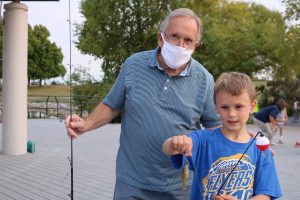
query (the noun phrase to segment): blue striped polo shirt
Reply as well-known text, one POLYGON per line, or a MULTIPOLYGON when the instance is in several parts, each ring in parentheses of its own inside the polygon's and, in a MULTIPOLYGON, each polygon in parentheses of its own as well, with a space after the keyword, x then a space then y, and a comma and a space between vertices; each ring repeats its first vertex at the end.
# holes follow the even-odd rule
POLYGON ((103 102, 113 110, 122 110, 123 112, 121 127, 120 142, 120 146, 118 152, 116 166, 116 178, 132 186, 144 189, 156 191, 170 191, 181 187, 180 174, 172 165, 169 157, 163 154, 162 149, 163 142, 168 138, 175 135, 185 134, 197 129, 201 129, 201 125, 208 128, 220 125, 219 119, 215 112, 213 93, 214 81, 212 75, 200 64, 192 58, 184 76, 167 77, 169 76, 157 67, 157 53, 158 49, 154 50, 137 53, 129 57, 125 62, 116 81, 103 102))

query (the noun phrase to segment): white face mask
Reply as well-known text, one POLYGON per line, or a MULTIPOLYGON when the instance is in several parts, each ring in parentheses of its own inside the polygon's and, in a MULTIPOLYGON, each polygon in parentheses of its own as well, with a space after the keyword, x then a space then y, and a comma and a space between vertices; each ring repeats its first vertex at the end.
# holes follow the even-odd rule
POLYGON ((163 58, 165 62, 168 66, 169 67, 173 69, 176 69, 180 67, 184 64, 188 62, 191 58, 191 56, 194 51, 194 49, 189 49, 173 45, 169 43, 164 39, 163 34, 161 34, 162 38, 164 42, 161 52, 163 58))

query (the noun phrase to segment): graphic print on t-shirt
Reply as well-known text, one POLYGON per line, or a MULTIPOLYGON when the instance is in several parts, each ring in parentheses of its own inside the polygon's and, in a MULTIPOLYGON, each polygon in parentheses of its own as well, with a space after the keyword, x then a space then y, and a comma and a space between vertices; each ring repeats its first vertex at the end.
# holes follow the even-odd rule
MULTIPOLYGON (((238 165, 230 176, 220 192, 222 194, 230 195, 238 199, 249 199, 253 194, 254 175, 255 171, 255 165, 252 164, 248 155, 244 155, 238 165)), ((228 157, 224 157, 220 158, 215 162, 212 165, 209 171, 207 176, 204 178, 202 183, 204 188, 203 199, 212 199, 213 195, 217 194, 218 189, 223 183, 226 180, 227 176, 235 166, 238 161, 242 155, 241 153, 228 157)))

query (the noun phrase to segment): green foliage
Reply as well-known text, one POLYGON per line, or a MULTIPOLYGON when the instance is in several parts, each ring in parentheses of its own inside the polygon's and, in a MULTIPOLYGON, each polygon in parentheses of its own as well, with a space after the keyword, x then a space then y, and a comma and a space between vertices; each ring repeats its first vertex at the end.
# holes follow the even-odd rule
POLYGON ((28 83, 31 80, 36 80, 36 79, 40 80, 40 85, 42 80, 60 76, 65 76, 66 70, 62 64, 63 56, 61 49, 56 46, 56 44, 49 41, 48 38, 50 34, 46 27, 41 25, 37 25, 32 28, 29 24, 28 33, 28 38, 29 42, 28 49, 28 83))
POLYGON ((159 1, 147 0, 134 1, 130 0, 103 0, 99 1, 95 0, 83 0, 81 3, 81 11, 86 20, 83 23, 77 26, 77 30, 76 33, 78 37, 77 47, 84 53, 92 55, 103 60, 101 67, 104 73, 104 81, 114 81, 119 72, 123 62, 132 54, 143 50, 152 49, 157 46, 156 35, 159 30, 159 24, 163 17, 171 10, 183 4, 186 1, 176 0, 157 0, 159 1))
POLYGON ((285 41, 286 43, 285 48, 286 50, 284 55, 283 53, 283 58, 285 58, 286 65, 289 66, 292 70, 294 74, 294 78, 299 78, 300 76, 300 57, 299 55, 300 49, 300 2, 299 0, 281 0, 285 7, 285 17, 284 17, 287 22, 288 25, 287 30, 285 41))
MULTIPOLYGON (((28 83, 30 83, 30 80, 39 80, 41 85, 41 81, 47 79, 60 76, 65 76, 66 70, 62 64, 63 56, 61 49, 56 46, 56 44, 49 41, 48 38, 50 34, 46 27, 42 26, 43 25, 38 25, 33 28, 29 24, 28 31, 28 83)), ((1 21, 0 26, 0 53, 2 56, 3 34, 3 25, 1 21)), ((2 59, 0 59, 0 75, 2 79, 2 59)))
MULTIPOLYGON (((265 107, 269 105, 276 104, 279 99, 281 98, 285 99, 288 103, 290 105, 292 105, 293 99, 296 96, 300 98, 300 79, 295 79, 297 80, 282 81, 284 80, 271 81, 267 82, 267 83, 266 87, 257 88, 261 93, 260 98, 258 102, 259 103, 259 107, 265 107)), ((289 109, 287 110, 291 110, 293 106, 291 106, 287 108, 289 109)))
POLYGON ((194 55, 216 78, 219 74, 225 71, 238 71, 243 72, 251 76, 260 70, 275 66, 282 67, 282 62, 280 53, 283 51, 283 44, 285 29, 285 25, 281 15, 277 12, 269 10, 263 6, 238 2, 234 3, 222 0, 215 0, 213 1, 208 0, 204 1, 198 1, 199 5, 193 7, 203 20, 204 28, 203 40, 199 50, 194 55), (206 6, 201 6, 203 4, 206 6))
POLYGON ((285 35, 284 48, 285 51, 281 54, 285 67, 277 68, 275 68, 276 74, 282 75, 280 76, 275 76, 275 79, 280 79, 280 77, 284 77, 284 76, 288 77, 295 78, 300 75, 300 29, 300 25, 295 25, 289 27, 285 35))
POLYGON ((282 2, 285 6, 286 7, 285 14, 285 15, 288 20, 295 21, 300 20, 300 1, 298 0, 282 0, 282 2))
POLYGON ((77 85, 73 87, 73 95, 74 93, 73 100, 74 102, 77 107, 81 108, 81 110, 85 110, 89 112, 91 112, 98 103, 102 100, 102 96, 101 96, 98 94, 102 92, 100 91, 101 87, 101 84, 96 82, 97 83, 90 82, 86 82, 86 83, 81 85, 77 85))
POLYGON ((104 83, 103 81, 99 82, 93 79, 89 72, 84 67, 80 66, 76 68, 75 68, 73 73, 72 74, 72 88, 73 100, 76 106, 80 108, 89 112, 91 112, 94 108, 96 104, 102 101, 102 100, 108 92, 112 85, 112 83, 104 83))
MULTIPOLYGON (((189 7, 198 14, 202 20, 204 29, 201 45, 192 56, 201 63, 216 77, 224 71, 241 71, 251 76, 261 71, 266 71, 277 80, 287 82, 291 81, 300 74, 300 32, 298 26, 288 26, 279 12, 270 10, 261 5, 221 0, 185 0, 167 1, 159 0, 155 1, 149 0, 134 1, 130 0, 81 0, 81 11, 86 20, 81 24, 77 25, 76 34, 78 38, 77 47, 84 53, 92 55, 103 60, 101 66, 104 76, 98 88, 102 88, 106 85, 110 86, 117 76, 124 61, 127 57, 136 52, 151 49, 157 47, 157 33, 159 29, 159 24, 169 11, 179 7, 189 7)), ((270 83, 266 88, 261 87, 262 95, 262 106, 274 102, 280 97, 290 98, 282 88, 280 84, 274 86, 270 83)), ((105 95, 107 91, 103 92, 99 89, 96 94, 100 96, 105 95)), ((86 88, 88 95, 93 86, 86 88)), ((293 94, 292 87, 285 91, 293 94)), ((298 4, 292 0, 284 0, 283 1, 298 4)), ((80 87, 83 95, 83 86, 80 87)))
POLYGON ((78 25, 76 33, 79 39, 76 46, 84 53, 92 55, 103 60, 101 67, 104 73, 104 81, 113 82, 118 74, 123 62, 127 57, 136 52, 155 48, 157 46, 156 35, 159 30, 159 25, 162 19, 173 9, 179 7, 188 7, 195 11, 203 21, 204 31, 202 42, 200 48, 192 55, 199 61, 216 77, 221 73, 225 71, 240 71, 252 76, 257 72, 263 70, 269 70, 277 79, 292 79, 297 71, 300 61, 290 59, 290 55, 294 55, 295 58, 300 58, 296 43, 297 37, 292 38, 286 36, 286 26, 282 16, 278 12, 269 10, 263 6, 254 4, 229 2, 225 0, 195 0, 159 1, 143 0, 139 1, 125 0, 105 0, 101 1, 91 0, 83 0, 81 4, 81 11, 86 19, 82 24, 78 25), (287 49, 294 52, 288 52, 287 49))

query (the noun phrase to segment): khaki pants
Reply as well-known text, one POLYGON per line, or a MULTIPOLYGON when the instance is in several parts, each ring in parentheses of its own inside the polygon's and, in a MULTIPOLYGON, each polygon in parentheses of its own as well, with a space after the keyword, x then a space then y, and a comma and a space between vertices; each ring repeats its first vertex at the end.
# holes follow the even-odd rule
POLYGON ((253 121, 262 131, 267 136, 270 141, 270 143, 272 142, 274 135, 275 137, 276 132, 274 131, 272 131, 271 124, 269 123, 265 123, 259 120, 254 117, 253 116, 253 121))

